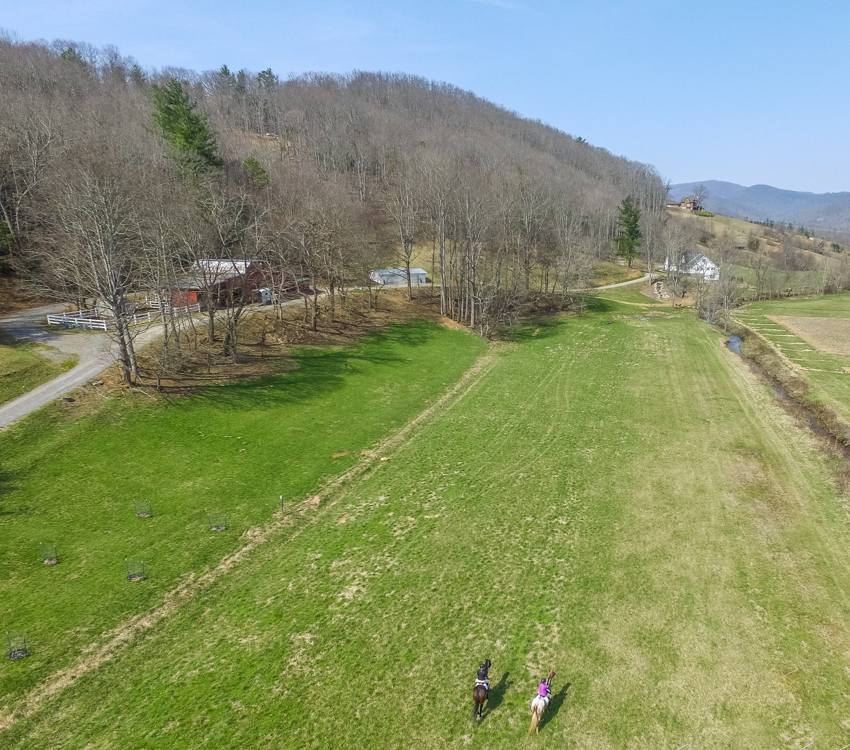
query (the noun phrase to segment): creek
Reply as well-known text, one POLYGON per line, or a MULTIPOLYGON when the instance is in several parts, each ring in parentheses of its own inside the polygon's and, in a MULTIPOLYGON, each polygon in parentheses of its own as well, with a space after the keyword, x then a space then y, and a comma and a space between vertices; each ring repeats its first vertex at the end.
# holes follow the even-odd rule
POLYGON ((753 371, 771 387, 782 405, 804 421, 813 433, 828 440, 830 444, 839 449, 846 458, 850 459, 850 447, 842 443, 822 424, 820 420, 803 405, 790 396, 758 362, 741 353, 742 338, 735 334, 729 334, 726 348, 742 358, 753 371))

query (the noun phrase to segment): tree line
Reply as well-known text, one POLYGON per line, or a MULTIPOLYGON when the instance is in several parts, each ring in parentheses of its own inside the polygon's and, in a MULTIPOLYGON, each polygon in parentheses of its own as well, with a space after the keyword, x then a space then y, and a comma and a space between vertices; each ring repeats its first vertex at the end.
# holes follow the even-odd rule
MULTIPOLYGON (((441 312, 488 336, 542 296, 579 306, 597 259, 612 259, 622 227, 620 209, 627 198, 641 224, 641 250, 650 262, 661 253, 667 185, 652 167, 619 157, 539 122, 532 121, 450 85, 408 75, 356 72, 346 75, 306 74, 281 81, 272 71, 145 69, 113 48, 99 49, 72 41, 24 42, 8 36, 0 38, 0 265, 46 296, 83 305, 93 298, 113 316, 125 378, 131 382, 138 372, 129 320, 134 292, 145 291, 164 300, 194 261, 211 258, 260 259, 271 269, 270 279, 310 278, 310 290, 302 289, 307 324, 315 328, 319 314, 333 317, 353 284, 368 285, 368 272, 379 265, 427 264, 438 286, 441 312)), ((209 313, 208 336, 235 358, 245 299, 209 313)), ((181 322, 164 314, 163 368, 179 360, 181 322)))

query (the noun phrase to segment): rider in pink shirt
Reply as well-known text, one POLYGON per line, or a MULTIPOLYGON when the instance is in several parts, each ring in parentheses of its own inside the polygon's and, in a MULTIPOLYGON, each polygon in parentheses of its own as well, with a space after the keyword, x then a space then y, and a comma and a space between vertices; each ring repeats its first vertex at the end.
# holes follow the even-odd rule
POLYGON ((550 698, 551 692, 551 688, 547 682, 544 678, 539 685, 538 694, 541 697, 545 698, 548 704, 550 698))

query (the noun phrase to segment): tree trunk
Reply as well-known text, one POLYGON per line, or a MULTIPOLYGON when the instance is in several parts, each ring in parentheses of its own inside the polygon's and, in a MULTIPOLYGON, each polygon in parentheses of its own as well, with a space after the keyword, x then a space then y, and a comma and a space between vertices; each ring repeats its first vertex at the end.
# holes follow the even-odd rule
POLYGON ((126 384, 132 385, 133 381, 133 377, 131 363, 127 348, 127 344, 122 327, 118 324, 116 328, 118 334, 119 356, 119 361, 121 366, 123 379, 126 384))

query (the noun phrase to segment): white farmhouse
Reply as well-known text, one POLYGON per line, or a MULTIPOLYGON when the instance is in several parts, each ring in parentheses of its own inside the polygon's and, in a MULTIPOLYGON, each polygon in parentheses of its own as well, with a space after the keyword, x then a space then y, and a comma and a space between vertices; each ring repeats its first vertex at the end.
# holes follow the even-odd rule
MULTIPOLYGON (((392 284, 407 284, 407 270, 404 268, 394 268, 392 269, 380 269, 372 271, 370 275, 371 280, 381 285, 392 284)), ((427 274, 425 270, 420 268, 410 268, 410 281, 412 285, 424 284, 427 283, 427 274)))
POLYGON ((677 270, 690 275, 700 275, 704 280, 713 281, 719 280, 719 267, 704 254, 692 251, 688 251, 682 255, 678 264, 671 260, 669 256, 665 259, 665 270, 677 270))

